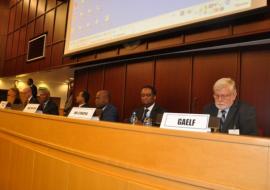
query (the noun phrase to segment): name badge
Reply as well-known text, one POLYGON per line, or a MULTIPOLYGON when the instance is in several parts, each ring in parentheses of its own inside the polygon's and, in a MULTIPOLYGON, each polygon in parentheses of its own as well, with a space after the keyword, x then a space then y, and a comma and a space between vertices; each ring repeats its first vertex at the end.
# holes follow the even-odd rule
POLYGON ((73 107, 68 116, 70 118, 82 119, 87 120, 91 120, 93 116, 96 109, 97 108, 87 108, 73 107))
POLYGON ((1 101, 0 105, 0 109, 5 109, 8 103, 7 101, 1 101))
POLYGON ((39 106, 39 104, 27 104, 23 111, 23 112, 32 113, 36 113, 39 106))
POLYGON ((210 115, 206 114, 193 114, 175 113, 164 113, 162 119, 161 126, 159 127, 166 129, 182 130, 186 131, 205 132, 211 132, 211 130, 208 126, 210 115))
POLYGON ((233 135, 240 135, 240 130, 238 129, 229 129, 228 132, 228 134, 233 135))

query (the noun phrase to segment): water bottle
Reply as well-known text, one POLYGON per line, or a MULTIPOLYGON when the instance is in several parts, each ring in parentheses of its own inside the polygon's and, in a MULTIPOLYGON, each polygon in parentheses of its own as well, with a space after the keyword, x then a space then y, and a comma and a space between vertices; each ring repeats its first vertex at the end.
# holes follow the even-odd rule
POLYGON ((131 124, 135 125, 137 123, 138 119, 136 113, 137 112, 133 112, 131 117, 130 120, 131 124))
POLYGON ((143 122, 143 125, 146 126, 152 126, 152 119, 150 117, 146 117, 143 122))

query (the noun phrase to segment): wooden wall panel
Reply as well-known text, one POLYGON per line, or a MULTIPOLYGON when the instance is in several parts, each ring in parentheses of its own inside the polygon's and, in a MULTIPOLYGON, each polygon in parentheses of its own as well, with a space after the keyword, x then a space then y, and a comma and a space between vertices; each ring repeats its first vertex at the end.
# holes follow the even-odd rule
POLYGON ((9 70, 10 68, 9 73, 11 75, 15 75, 16 73, 16 62, 17 62, 16 58, 13 58, 10 63, 9 70))
POLYGON ((266 13, 268 14, 256 15, 256 17, 251 17, 243 22, 243 21, 238 22, 240 23, 235 24, 233 28, 233 32, 235 35, 246 34, 250 33, 250 34, 261 31, 266 31, 270 29, 270 13, 266 13))
POLYGON ((9 18, 9 24, 8 31, 9 33, 14 31, 14 27, 16 14, 16 6, 15 6, 11 8, 9 18))
POLYGON ((62 64, 63 59, 64 43, 65 42, 62 42, 55 44, 52 46, 51 61, 51 66, 58 66, 62 64))
POLYGON ((18 44, 20 35, 20 31, 18 29, 14 34, 13 41, 12 50, 11 57, 14 58, 17 56, 18 48, 18 44))
POLYGON ((35 19, 36 15, 37 8, 37 4, 38 0, 31 0, 30 3, 29 11, 29 15, 28 20, 31 21, 34 19, 35 19))
POLYGON ((230 30, 229 26, 217 26, 213 27, 210 27, 204 28, 197 30, 192 31, 192 32, 187 34, 185 37, 185 42, 187 43, 203 41, 211 39, 223 38, 230 35, 230 30))
POLYGON ((35 30, 35 36, 38 36, 42 34, 43 33, 44 23, 44 16, 40 16, 36 21, 35 30))
POLYGON ((132 111, 141 105, 140 96, 140 91, 143 86, 149 84, 149 85, 153 85, 154 81, 154 61, 149 61, 145 62, 129 64, 127 65, 126 78, 125 99, 125 107, 124 118, 128 118, 131 115, 132 111))
POLYGON ((190 86, 192 79, 192 61, 191 57, 176 57, 174 58, 158 59, 156 63, 155 80, 155 86, 157 90, 157 102, 166 109, 171 112, 177 112, 186 113, 190 112, 190 103, 191 91, 190 86))
POLYGON ((37 15, 37 17, 45 13, 46 5, 46 0, 38 0, 37 15))
POLYGON ((10 10, 9 6, 9 2, 7 1, 0 1, 0 76, 3 75, 4 75, 4 66, 6 58, 6 47, 7 37, 9 17, 10 10))
POLYGON ((202 55, 194 56, 193 70, 192 99, 192 112, 199 113, 203 112, 203 107, 213 101, 213 94, 212 87, 215 81, 220 78, 225 77, 231 77, 237 81, 238 81, 237 75, 238 69, 238 58, 237 53, 231 52, 225 52, 221 53, 214 53, 202 55))
POLYGON ((17 6, 16 11, 15 26, 15 30, 17 30, 20 26, 22 17, 22 13, 23 3, 21 0, 17 5, 16 8, 17 6))
POLYGON ((19 56, 26 53, 26 28, 27 30, 26 25, 24 28, 23 26, 20 30, 20 36, 18 46, 18 54, 19 56))
POLYGON ((51 44, 52 43, 53 33, 54 20, 55 14, 55 10, 51 10, 50 12, 46 13, 45 18, 44 28, 44 32, 47 32, 47 36, 46 41, 47 39, 47 44, 51 44))
POLYGON ((257 124, 258 126, 266 136, 270 136, 270 89, 268 86, 270 83, 270 71, 269 67, 270 59, 270 50, 269 49, 265 50, 254 50, 244 51, 242 54, 242 61, 241 68, 242 66, 241 81, 241 99, 256 107, 257 115, 257 124))
POLYGON ((33 38, 34 38, 35 23, 35 21, 32 21, 32 22, 28 24, 27 28, 26 39, 26 48, 30 39, 31 40, 33 38))
POLYGON ((61 41, 65 39, 65 30, 66 20, 67 8, 67 4, 63 4, 56 8, 55 24, 54 27, 54 31, 53 42, 57 42, 61 41))
POLYGON ((47 0, 47 3, 46 10, 50 10, 56 6, 56 0, 47 0))
POLYGON ((120 64, 122 65, 117 65, 107 66, 105 67, 104 80, 104 89, 109 91, 111 94, 111 102, 117 107, 119 115, 119 119, 121 120, 125 119, 123 118, 124 114, 124 97, 123 99, 125 92, 125 81, 126 65, 120 64))
POLYGON ((148 49, 151 50, 164 48, 176 46, 180 46, 179 45, 184 43, 184 36, 182 35, 179 36, 167 37, 161 40, 159 39, 149 41, 148 45, 148 49))
POLYGON ((22 25, 26 24, 28 20, 28 16, 29 10, 30 0, 23 0, 23 10, 21 23, 22 25))
POLYGON ((95 106, 95 98, 97 91, 103 89, 104 79, 104 68, 102 67, 98 68, 93 68, 89 70, 88 75, 88 83, 87 87, 88 91, 89 92, 91 97, 90 100, 90 106, 96 107, 95 106))
POLYGON ((51 65, 51 60, 52 46, 47 46, 45 50, 45 60, 44 62, 40 64, 40 70, 44 70, 49 68, 51 65))
POLYGON ((23 68, 25 64, 26 60, 26 55, 23 55, 17 58, 16 67, 16 74, 19 74, 22 70, 23 72, 23 68))
POLYGON ((13 33, 12 33, 8 35, 7 38, 6 54, 6 58, 9 59, 11 58, 12 49, 13 41, 13 33))

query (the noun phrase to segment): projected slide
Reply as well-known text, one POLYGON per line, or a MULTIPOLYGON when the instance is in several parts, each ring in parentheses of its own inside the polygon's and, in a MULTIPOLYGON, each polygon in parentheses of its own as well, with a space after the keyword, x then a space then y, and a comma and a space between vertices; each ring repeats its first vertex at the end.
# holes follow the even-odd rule
POLYGON ((186 1, 178 0, 104 0, 70 0, 66 42, 65 50, 65 54, 68 54, 81 51, 87 49, 93 48, 120 41, 136 37, 182 26, 206 20, 220 17, 257 8, 262 7, 267 5, 267 0, 184 0, 186 1))

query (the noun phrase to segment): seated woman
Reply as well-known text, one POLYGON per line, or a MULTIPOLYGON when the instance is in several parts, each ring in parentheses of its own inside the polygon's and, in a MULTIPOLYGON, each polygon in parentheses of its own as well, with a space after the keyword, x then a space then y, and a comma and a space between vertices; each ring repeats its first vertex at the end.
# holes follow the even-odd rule
POLYGON ((18 88, 11 88, 8 90, 7 99, 8 103, 6 107, 11 109, 22 110, 23 108, 23 104, 20 97, 20 93, 18 88))

